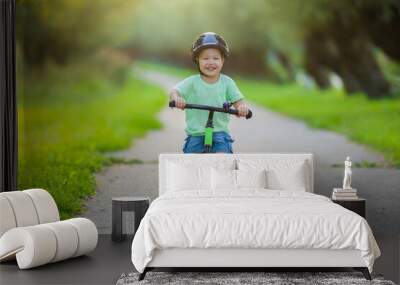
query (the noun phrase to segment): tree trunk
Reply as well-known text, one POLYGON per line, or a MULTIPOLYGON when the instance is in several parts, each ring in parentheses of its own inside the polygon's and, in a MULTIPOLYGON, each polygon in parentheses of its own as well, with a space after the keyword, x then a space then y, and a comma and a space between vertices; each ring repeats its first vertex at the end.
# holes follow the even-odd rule
POLYGON ((400 28, 400 1, 394 2, 392 1, 385 11, 383 5, 378 5, 375 7, 368 6, 360 11, 360 16, 362 24, 366 30, 375 45, 381 49, 388 56, 394 60, 400 62, 400 46, 399 42, 400 28))
MULTIPOLYGON (((338 74, 342 79, 346 90, 349 94, 357 92, 365 92, 369 98, 379 98, 388 96, 390 88, 389 84, 385 79, 373 55, 372 48, 367 37, 357 25, 359 23, 344 23, 337 15, 329 25, 315 29, 310 33, 306 39, 306 47, 311 49, 306 53, 312 53, 310 57, 314 59, 308 63, 312 69, 314 65, 321 66, 338 74)), ((314 74, 314 78, 318 77, 314 74)))
POLYGON ((320 46, 318 40, 315 36, 309 36, 305 42, 305 69, 308 74, 313 78, 320 89, 326 89, 330 87, 330 83, 327 69, 321 63, 322 60, 321 57, 325 56, 320 53, 324 50, 320 46))
POLYGON ((231 72, 238 73, 246 76, 250 76, 258 78, 264 78, 266 77, 273 82, 280 83, 281 81, 278 75, 267 65, 266 56, 266 49, 253 49, 249 47, 247 49, 232 53, 226 61, 224 66, 224 70, 231 72))
POLYGON ((385 79, 374 57, 371 44, 368 37, 364 32, 360 22, 356 21, 351 23, 346 22, 337 15, 334 19, 329 31, 337 47, 339 54, 337 59, 339 67, 339 73, 342 77, 346 87, 346 90, 350 93, 359 89, 367 94, 368 98, 379 98, 388 96, 390 91, 389 83, 385 79))
POLYGON ((286 71, 287 75, 287 80, 291 81, 291 82, 295 80, 295 74, 293 66, 290 61, 288 56, 283 52, 279 50, 276 50, 279 61, 286 71))

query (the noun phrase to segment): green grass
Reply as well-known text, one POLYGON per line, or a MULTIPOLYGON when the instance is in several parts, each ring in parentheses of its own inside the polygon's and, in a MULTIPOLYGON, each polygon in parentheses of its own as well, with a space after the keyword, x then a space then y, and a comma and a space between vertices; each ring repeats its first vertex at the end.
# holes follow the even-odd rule
POLYGON ((350 96, 345 96, 341 91, 333 90, 324 91, 316 90, 308 90, 302 87, 295 85, 289 85, 279 86, 270 84, 263 82, 255 82, 243 80, 239 80, 238 84, 248 99, 258 104, 283 113, 295 118, 301 119, 307 122, 311 127, 331 130, 345 135, 352 140, 369 146, 383 153, 385 157, 390 163, 400 167, 400 99, 368 100, 363 94, 357 94, 350 96))
POLYGON ((126 148, 131 144, 132 138, 144 135, 148 130, 162 127, 155 115, 166 104, 167 99, 163 90, 136 79, 128 69, 117 71, 118 80, 97 67, 89 67, 81 64, 63 68, 53 68, 47 71, 45 76, 25 75, 24 93, 19 95, 19 156, 18 189, 43 188, 49 191, 56 200, 62 218, 72 217, 82 211, 85 199, 95 193, 95 180, 94 173, 100 170, 103 165, 113 163, 112 159, 103 154, 103 152, 126 148))
POLYGON ((136 158, 132 159, 119 158, 115 157, 110 157, 109 163, 112 164, 126 164, 130 165, 135 164, 143 164, 144 162, 143 160, 137 159, 136 158))
MULTIPOLYGON (((342 91, 334 90, 323 91, 315 89, 310 90, 295 84, 278 85, 263 81, 250 80, 234 77, 239 87, 245 95, 246 99, 268 108, 307 122, 311 127, 331 130, 342 134, 356 142, 364 144, 384 154, 390 165, 400 167, 400 97, 380 100, 369 100, 362 94, 347 96, 342 91)), ((173 74, 182 77, 194 73, 191 71, 154 63, 141 63, 142 67, 173 74)), ((367 162, 361 165, 369 165, 367 162)))

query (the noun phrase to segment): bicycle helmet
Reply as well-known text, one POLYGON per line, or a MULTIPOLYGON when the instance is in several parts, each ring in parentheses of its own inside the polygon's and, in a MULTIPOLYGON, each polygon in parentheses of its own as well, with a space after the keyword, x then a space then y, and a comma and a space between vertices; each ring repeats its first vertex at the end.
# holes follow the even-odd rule
POLYGON ((207 32, 202 34, 201 34, 192 46, 192 59, 194 63, 198 64, 197 59, 198 56, 201 51, 206 48, 216 48, 221 51, 222 54, 224 58, 227 58, 229 54, 229 48, 226 42, 222 37, 215 33, 211 32, 207 32))

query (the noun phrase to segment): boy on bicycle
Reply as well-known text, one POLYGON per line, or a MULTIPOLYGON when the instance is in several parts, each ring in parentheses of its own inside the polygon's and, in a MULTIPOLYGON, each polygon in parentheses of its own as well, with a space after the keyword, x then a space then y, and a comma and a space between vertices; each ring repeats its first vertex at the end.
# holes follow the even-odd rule
MULTIPOLYGON (((192 47, 192 59, 199 70, 199 74, 191 76, 178 83, 170 92, 170 99, 175 101, 176 107, 185 110, 185 101, 194 104, 199 104, 211 106, 220 107, 226 102, 231 103, 238 111, 238 115, 245 117, 248 112, 248 107, 244 101, 244 97, 233 80, 229 77, 221 73, 222 68, 225 60, 229 54, 229 50, 228 46, 223 38, 217 34, 209 32, 201 35, 194 43, 192 47)), ((204 134, 208 113, 201 110, 186 109, 185 111, 186 119, 186 127, 185 131, 187 135, 183 149, 183 153, 203 153, 205 149, 204 144, 204 134)), ((229 133, 229 114, 223 113, 216 113, 214 116, 214 127, 212 147, 211 152, 216 153, 233 153, 232 146, 233 140, 229 133)))

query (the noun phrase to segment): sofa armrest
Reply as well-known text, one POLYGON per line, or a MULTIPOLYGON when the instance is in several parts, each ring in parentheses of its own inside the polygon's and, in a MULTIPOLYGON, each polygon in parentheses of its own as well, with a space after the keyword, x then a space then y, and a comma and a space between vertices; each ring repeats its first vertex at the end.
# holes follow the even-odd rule
POLYGON ((0 261, 10 260, 16 257, 18 265, 20 269, 26 269, 39 266, 47 263, 54 262, 85 254, 95 249, 98 239, 98 233, 95 224, 86 218, 75 218, 74 219, 32 226, 14 228, 7 231, 0 239, 0 261))

